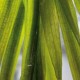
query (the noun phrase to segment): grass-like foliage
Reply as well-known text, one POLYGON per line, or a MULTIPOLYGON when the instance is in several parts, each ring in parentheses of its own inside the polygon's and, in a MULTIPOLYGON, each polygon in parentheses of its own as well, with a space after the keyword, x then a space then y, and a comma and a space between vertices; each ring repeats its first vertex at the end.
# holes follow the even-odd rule
MULTIPOLYGON (((73 78, 73 80, 80 80, 80 36, 77 18, 76 11, 73 2, 73 0, 0 0, 0 66, 1 64, 0 71, 0 80, 14 80, 14 75, 16 70, 16 66, 21 49, 23 43, 22 62, 22 64, 20 80, 62 80, 62 51, 60 37, 60 29, 61 29, 64 41, 66 52, 68 59, 69 63, 73 78)), ((74 0, 74 2, 79 13, 80 13, 80 0, 74 0)))

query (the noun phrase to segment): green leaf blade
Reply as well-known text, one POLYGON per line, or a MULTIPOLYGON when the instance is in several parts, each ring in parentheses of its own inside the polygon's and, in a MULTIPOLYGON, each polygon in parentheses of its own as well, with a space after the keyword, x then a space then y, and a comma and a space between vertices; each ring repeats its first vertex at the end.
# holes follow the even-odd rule
POLYGON ((74 0, 76 7, 79 13, 80 13, 80 0, 74 0))
POLYGON ((44 31, 44 38, 46 39, 46 43, 47 45, 46 46, 48 47, 49 53, 48 53, 50 56, 52 64, 54 69, 55 75, 53 76, 56 76, 57 80, 61 80, 63 78, 61 77, 62 71, 62 57, 61 59, 62 55, 60 41, 59 25, 58 18, 56 14, 57 12, 56 13, 56 8, 53 0, 45 0, 47 1, 42 1, 40 4, 40 13, 43 26, 43 28, 42 28, 44 31))
POLYGON ((60 26, 63 34, 64 44, 65 42, 66 51, 67 55, 71 70, 73 78, 73 80, 79 80, 80 78, 80 43, 79 45, 80 41, 80 37, 79 34, 78 23, 75 22, 77 22, 75 17, 77 16, 73 13, 75 13, 73 4, 71 0, 55 0, 56 7, 58 16, 60 22, 60 26), (71 4, 73 6, 71 9, 71 4), (63 4, 65 5, 62 5, 63 4))
POLYGON ((55 0, 55 2, 56 6, 59 19, 60 23, 60 25, 66 27, 70 27, 71 28, 70 31, 71 29, 76 38, 79 44, 80 44, 80 40, 79 29, 78 27, 76 14, 72 1, 73 0, 64 0, 66 1, 60 0, 55 0), (63 4, 65 5, 62 5, 63 4))
POLYGON ((3 57, 1 64, 0 79, 3 80, 14 80, 14 76, 17 62, 18 58, 21 48, 24 36, 24 27, 21 25, 23 25, 24 17, 24 7, 23 3, 22 3, 19 1, 17 9, 18 11, 16 18, 16 20, 14 22, 13 26, 10 27, 13 27, 11 34, 9 38, 7 46, 4 54, 3 57))

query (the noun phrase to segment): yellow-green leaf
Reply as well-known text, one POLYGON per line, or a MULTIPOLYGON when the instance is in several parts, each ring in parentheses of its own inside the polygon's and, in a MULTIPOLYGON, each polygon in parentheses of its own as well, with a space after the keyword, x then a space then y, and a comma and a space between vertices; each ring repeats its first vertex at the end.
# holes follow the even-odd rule
POLYGON ((63 34, 64 41, 66 49, 66 54, 67 52, 68 59, 70 66, 73 78, 73 80, 79 80, 80 78, 80 43, 79 45, 80 41, 79 30, 77 25, 79 24, 74 22, 76 22, 76 19, 73 17, 77 15, 72 14, 76 12, 75 11, 71 9, 74 9, 74 7, 71 8, 72 5, 73 7, 73 4, 71 0, 55 0, 57 12, 60 24, 61 29, 63 34), (65 5, 62 5, 63 4, 65 5))
POLYGON ((74 0, 76 6, 79 13, 80 13, 80 0, 74 0))
POLYGON ((40 22, 39 33, 39 41, 40 45, 41 49, 40 47, 41 51, 42 62, 43 74, 43 80, 58 80, 55 73, 55 69, 52 63, 51 56, 49 54, 49 49, 47 45, 44 31, 42 23, 42 21, 40 22))
POLYGON ((39 23, 39 1, 37 0, 29 0, 25 1, 27 3, 24 3, 28 5, 26 7, 25 11, 26 9, 25 14, 25 32, 24 45, 24 49, 22 61, 22 69, 21 73, 22 71, 21 76, 21 80, 32 80, 30 79, 34 80, 33 79, 35 76, 36 75, 32 73, 36 73, 34 72, 35 70, 35 62, 37 59, 36 60, 37 50, 38 36, 36 33, 37 29, 38 31, 39 23))
MULTIPOLYGON (((49 49, 47 50, 50 51, 45 54, 49 53, 48 54, 50 57, 53 67, 55 72, 54 71, 55 75, 52 76, 56 76, 57 80, 61 80, 62 78, 62 56, 60 42, 60 37, 59 33, 60 35, 59 28, 59 24, 57 15, 56 8, 54 2, 54 0, 44 0, 46 1, 43 0, 41 1, 40 2, 40 14, 43 26, 42 28, 44 32, 44 38, 46 41, 46 43, 47 49, 45 50, 49 49)), ((48 68, 50 68, 50 65, 47 65, 48 68)), ((47 72, 48 76, 50 73, 47 72)), ((55 79, 51 79, 49 80, 53 80, 55 79)), ((43 46, 45 43, 42 45, 43 46)), ((52 72, 51 74, 53 74, 52 72)))
MULTIPOLYGON (((20 53, 23 40, 24 36, 24 26, 21 25, 23 25, 24 17, 24 7, 23 3, 19 0, 16 1, 18 2, 17 5, 15 0, 14 1, 13 5, 14 4, 18 6, 17 8, 16 6, 17 10, 16 13, 17 11, 16 15, 17 14, 15 18, 17 19, 12 18, 10 18, 8 19, 12 21, 14 19, 14 23, 12 22, 10 22, 6 25, 8 28, 9 24, 14 24, 11 26, 12 28, 11 34, 8 40, 8 42, 3 56, 1 64, 0 79, 1 80, 14 80, 14 78, 15 70, 18 58, 19 54, 20 53)), ((11 14, 9 15, 11 16, 15 13, 11 14)), ((6 35, 6 36, 10 34, 10 33, 6 35)), ((15 10, 14 8, 13 10, 15 10)))
POLYGON ((56 5, 58 15, 59 19, 59 20, 61 27, 69 27, 70 29, 70 31, 72 31, 74 35, 76 38, 76 39, 80 45, 80 38, 78 26, 77 21, 77 19, 74 7, 72 1, 73 0, 54 0, 56 5), (62 5, 63 4, 65 5, 62 5))
POLYGON ((19 9, 19 6, 21 2, 21 0, 17 0, 15 1, 15 0, 12 1, 8 1, 7 0, 5 1, 5 5, 3 5, 3 7, 1 7, 3 9, 1 10, 2 11, 2 15, 0 17, 2 18, 0 18, 0 62, 1 62, 3 54, 5 53, 5 50, 7 46, 8 40, 11 34, 11 32, 13 28, 14 23, 17 15, 17 16, 18 10, 19 9), (17 4, 16 4, 17 3, 17 4), (2 10, 3 10, 3 11, 2 10))

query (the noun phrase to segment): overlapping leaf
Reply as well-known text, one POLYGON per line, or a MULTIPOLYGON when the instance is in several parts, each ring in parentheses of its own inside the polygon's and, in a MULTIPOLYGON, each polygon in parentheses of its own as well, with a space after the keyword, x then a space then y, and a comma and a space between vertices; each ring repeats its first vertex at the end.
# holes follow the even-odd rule
POLYGON ((79 13, 80 13, 80 0, 74 0, 76 6, 79 13))
MULTIPOLYGON (((23 39, 24 37, 24 49, 22 63, 21 80, 62 80, 62 58, 60 42, 60 35, 59 28, 60 26, 62 31, 67 54, 71 70, 73 76, 73 80, 80 80, 80 38, 78 26, 77 22, 76 13, 73 5, 72 0, 29 0, 0 0, 0 57, 1 67, 0 76, 0 80, 13 80, 14 75, 17 62, 17 61, 20 51, 23 39), (25 19, 24 16, 24 6, 25 8, 25 19), (24 20, 24 24, 23 26, 23 22, 24 20), (25 37, 24 35, 25 33, 25 37)), ((79 12, 80 12, 80 5, 79 7, 80 1, 78 0, 74 0, 74 1, 79 12)))
MULTIPOLYGON (((20 52, 21 47, 24 36, 24 27, 22 27, 24 19, 24 7, 23 3, 19 0, 16 1, 14 0, 11 6, 10 13, 8 18, 8 22, 5 22, 7 23, 3 26, 1 27, 5 27, 3 37, 2 35, 3 38, 1 39, 5 41, 3 42, 5 43, 1 42, 0 43, 3 43, 5 45, 6 44, 5 39, 5 37, 9 36, 9 38, 6 38, 7 44, 5 48, 6 49, 2 48, 0 48, 2 50, 3 49, 4 49, 4 53, 3 56, 1 64, 0 79, 1 80, 14 80, 14 75, 17 62, 18 56, 20 52), (5 33, 6 31, 7 33, 8 34, 5 33), (14 10, 15 8, 15 12, 14 10)), ((8 16, 7 14, 6 18, 8 16)), ((1 44, 0 46, 2 46, 1 44)))
POLYGON ((57 78, 55 72, 54 66, 53 66, 51 58, 49 52, 48 46, 47 45, 45 36, 43 26, 41 21, 40 27, 39 30, 40 35, 39 33, 39 41, 41 49, 41 53, 42 61, 43 75, 44 76, 43 80, 57 80, 57 78))
POLYGON ((75 11, 71 0, 55 0, 57 11, 60 24, 62 31, 65 44, 67 54, 68 58, 72 73, 73 77, 73 80, 79 80, 80 78, 80 46, 79 42, 80 42, 79 30, 77 25, 79 24, 75 23, 76 22, 76 18, 73 17, 77 15, 73 14, 75 13, 75 11), (62 5, 63 4, 65 5, 62 5))
MULTIPOLYGON (((1 10, 0 12, 2 13, 0 14, 0 61, 1 61, 2 57, 5 50, 11 29, 12 30, 12 27, 10 25, 9 28, 6 27, 7 24, 9 24, 9 23, 7 23, 9 18, 10 19, 10 15, 9 14, 12 14, 10 13, 10 8, 9 7, 11 7, 11 5, 8 6, 7 4, 11 2, 5 1, 4 2, 1 0, 1 2, 0 2, 2 4, 2 6, 0 6, 1 10), (6 28, 7 28, 7 29, 6 28), (6 36, 7 35, 7 36, 6 36)), ((11 18, 15 18, 15 16, 11 18)), ((12 11, 11 12, 12 12, 12 11)), ((11 24, 10 24, 11 25, 11 24)))
POLYGON ((10 36, 11 32, 13 28, 14 23, 17 15, 19 6, 21 1, 17 0, 19 1, 9 1, 7 0, 3 2, 5 2, 5 6, 4 4, 1 11, 2 12, 2 16, 1 14, 0 18, 1 16, 0 21, 0 62, 2 58, 2 57, 5 52, 5 50, 7 46, 8 40, 10 36), (19 4, 16 4, 17 3, 19 4), (14 11, 14 9, 15 9, 15 10, 14 11))
POLYGON ((25 31, 24 46, 23 58, 22 63, 22 74, 21 72, 22 76, 21 74, 21 80, 37 80, 40 78, 37 79, 37 76, 35 76, 39 74, 36 72, 38 68, 36 67, 37 63, 37 55, 38 57, 37 53, 38 55, 37 51, 38 39, 38 33, 36 35, 37 30, 38 32, 39 23, 39 6, 38 8, 39 4, 39 1, 37 0, 27 0, 26 3, 27 4, 28 4, 26 7, 26 12, 25 16, 26 14, 25 19, 25 31))
POLYGON ((76 39, 80 45, 80 40, 79 31, 78 27, 77 20, 74 7, 72 1, 73 0, 67 0, 63 1, 63 0, 58 1, 60 0, 55 0, 56 5, 58 14, 59 16, 59 20, 61 24, 61 26, 63 26, 67 27, 67 24, 70 28, 70 31, 71 29, 73 33, 76 38, 76 39), (63 4, 65 5, 62 5, 63 4))
MULTIPOLYGON (((44 38, 46 41, 46 45, 48 50, 49 51, 45 54, 49 53, 48 54, 50 57, 54 70, 55 75, 53 76, 56 76, 57 80, 61 80, 62 68, 61 52, 60 42, 60 38, 59 33, 60 35, 59 31, 59 27, 58 18, 56 14, 56 8, 53 0, 45 0, 47 1, 42 0, 40 3, 40 11, 42 23, 43 24, 43 28, 42 28, 44 32, 44 38)), ((49 66, 51 65, 46 65, 49 66)))

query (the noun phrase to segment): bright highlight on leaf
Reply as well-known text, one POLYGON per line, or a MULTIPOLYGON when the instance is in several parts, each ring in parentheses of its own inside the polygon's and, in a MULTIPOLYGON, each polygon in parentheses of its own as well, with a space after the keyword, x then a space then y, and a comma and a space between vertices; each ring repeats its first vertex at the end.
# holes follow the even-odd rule
MULTIPOLYGON (((61 29, 63 37, 66 50, 66 52, 70 66, 71 72, 72 72, 73 80, 80 80, 80 37, 78 25, 77 17, 74 6, 72 0, 0 0, 0 66, 1 64, 0 71, 0 80, 14 80, 14 76, 16 71, 16 67, 18 59, 21 49, 22 45, 23 45, 21 73, 20 80, 62 80, 62 53, 60 37, 60 29, 61 29)), ((80 13, 80 1, 78 0, 74 0, 74 2, 79 13, 80 13)))
POLYGON ((80 0, 74 0, 76 6, 78 11, 79 11, 80 14, 80 0))

